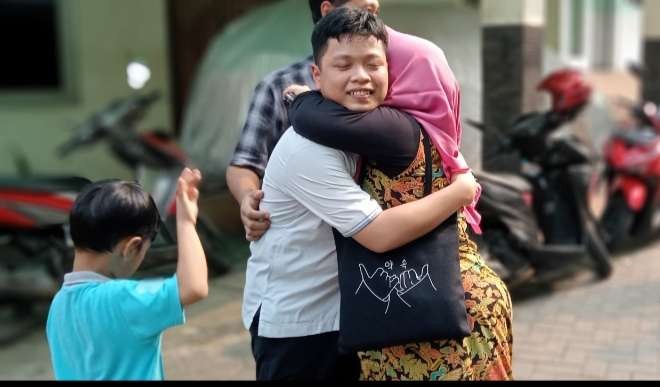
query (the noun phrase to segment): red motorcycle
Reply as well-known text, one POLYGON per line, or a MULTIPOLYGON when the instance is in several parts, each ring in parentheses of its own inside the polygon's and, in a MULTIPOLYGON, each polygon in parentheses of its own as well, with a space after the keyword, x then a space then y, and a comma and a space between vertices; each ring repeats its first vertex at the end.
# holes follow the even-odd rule
MULTIPOLYGON (((28 178, 0 178, 0 301, 49 301, 59 287, 65 273, 72 269, 73 246, 68 233, 68 215, 76 196, 89 181, 79 177, 58 177, 28 178)), ((170 274, 174 272, 178 252, 176 240, 175 197, 177 181, 181 170, 187 165, 188 159, 169 134, 158 131, 137 132, 136 126, 147 110, 159 97, 158 93, 143 95, 137 93, 126 98, 117 100, 76 128, 68 141, 57 149, 60 156, 65 156, 78 149, 102 141, 107 141, 114 156, 135 171, 137 180, 149 191, 157 205, 163 221, 160 231, 145 259, 138 275, 170 274)), ((225 257, 232 251, 225 246, 223 235, 201 213, 197 226, 210 269, 219 275, 230 269, 225 257)))
POLYGON ((66 227, 69 211, 77 194, 90 181, 79 177, 48 177, 44 178, 0 178, 0 248, 2 252, 0 268, 0 297, 4 300, 31 300, 51 297, 59 285, 58 281, 40 281, 39 270, 44 270, 53 278, 59 279, 63 274, 64 269, 71 260, 71 244, 67 242, 67 232, 66 227))
POLYGON ((641 104, 626 104, 633 118, 632 128, 616 130, 606 143, 604 152, 607 163, 610 188, 610 200, 602 221, 607 243, 610 248, 616 250, 631 242, 640 242, 651 238, 660 228, 660 117, 657 106, 649 101, 641 104))

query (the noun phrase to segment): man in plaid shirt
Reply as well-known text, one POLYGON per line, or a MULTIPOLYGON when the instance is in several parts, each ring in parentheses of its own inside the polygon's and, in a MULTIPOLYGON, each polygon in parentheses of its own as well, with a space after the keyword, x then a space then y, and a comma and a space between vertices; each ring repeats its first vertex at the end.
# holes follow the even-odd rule
MULTIPOLYGON (((270 225, 269 214, 264 211, 259 211, 259 204, 264 195, 260 188, 262 178, 270 155, 281 136, 290 126, 282 96, 284 89, 291 84, 307 85, 311 88, 316 88, 310 71, 314 59, 310 56, 303 60, 272 73, 262 80, 255 90, 244 127, 232 159, 226 173, 226 181, 234 197, 240 205, 241 220, 245 228, 247 241, 253 241, 259 239, 270 225)), ((308 0, 314 23, 336 7, 347 5, 359 7, 378 14, 379 6, 378 0, 308 0)))

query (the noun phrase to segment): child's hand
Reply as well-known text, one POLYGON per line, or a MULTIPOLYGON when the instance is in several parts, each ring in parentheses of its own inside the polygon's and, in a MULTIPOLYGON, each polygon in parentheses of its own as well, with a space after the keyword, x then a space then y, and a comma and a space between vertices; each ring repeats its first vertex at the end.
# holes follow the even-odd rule
POLYGON ((197 169, 192 170, 188 168, 185 168, 178 179, 178 184, 176 196, 177 206, 177 221, 189 221, 196 225, 198 213, 198 204, 199 192, 198 188, 201 182, 202 178, 201 172, 197 169))

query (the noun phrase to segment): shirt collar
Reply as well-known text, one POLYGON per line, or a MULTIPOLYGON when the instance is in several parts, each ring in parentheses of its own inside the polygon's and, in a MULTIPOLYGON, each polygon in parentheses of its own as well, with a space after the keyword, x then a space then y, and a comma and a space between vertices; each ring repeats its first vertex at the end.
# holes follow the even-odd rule
POLYGON ((65 274, 63 286, 67 286, 74 285, 82 283, 91 282, 99 282, 103 283, 111 280, 111 279, 95 272, 87 271, 81 271, 77 272, 73 272, 65 274))

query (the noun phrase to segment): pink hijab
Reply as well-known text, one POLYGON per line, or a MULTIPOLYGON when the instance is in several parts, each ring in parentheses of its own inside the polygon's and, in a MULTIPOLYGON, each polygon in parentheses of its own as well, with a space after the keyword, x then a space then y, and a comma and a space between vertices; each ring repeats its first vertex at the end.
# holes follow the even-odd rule
MULTIPOLYGON (((388 27, 389 41, 387 53, 389 65, 389 91, 384 104, 409 113, 423 126, 442 159, 445 175, 451 180, 454 174, 471 171, 459 150, 462 134, 460 115, 460 87, 450 68, 443 51, 433 43, 421 38, 398 32, 388 27)), ((474 203, 465 207, 463 212, 466 219, 476 233, 481 234, 480 223, 481 217, 475 207, 481 192, 480 185, 474 203)))

